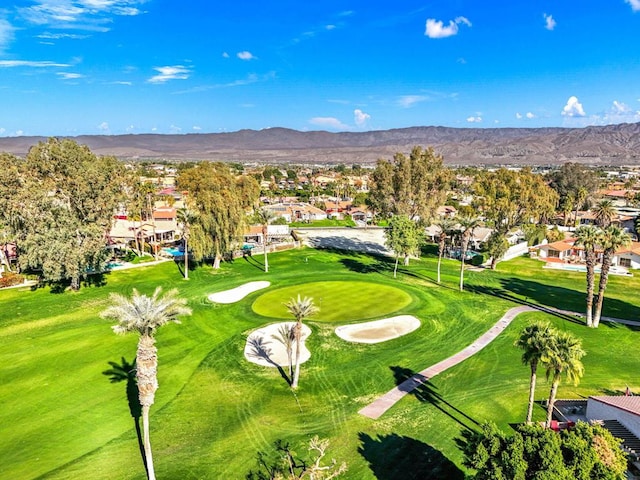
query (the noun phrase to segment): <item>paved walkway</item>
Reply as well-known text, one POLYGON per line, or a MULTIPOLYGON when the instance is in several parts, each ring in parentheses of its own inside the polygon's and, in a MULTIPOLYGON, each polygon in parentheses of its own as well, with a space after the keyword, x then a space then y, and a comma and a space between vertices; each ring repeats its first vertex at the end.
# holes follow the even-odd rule
POLYGON ((528 306, 522 306, 509 309, 500 320, 489 330, 469 346, 452 356, 416 374, 360 410, 359 413, 373 419, 377 419, 401 399, 406 395, 435 376, 465 360, 479 351, 496 338, 511 322, 518 314, 528 311, 535 311, 539 309, 528 306))

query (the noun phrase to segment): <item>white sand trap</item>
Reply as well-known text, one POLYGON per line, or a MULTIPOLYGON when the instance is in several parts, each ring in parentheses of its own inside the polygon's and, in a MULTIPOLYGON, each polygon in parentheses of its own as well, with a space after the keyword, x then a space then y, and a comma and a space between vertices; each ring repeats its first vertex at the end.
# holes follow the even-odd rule
POLYGON ((394 339, 412 332, 420 327, 420 322, 416 317, 409 315, 402 315, 364 323, 341 326, 335 329, 335 333, 344 340, 351 342, 372 344, 394 339))
POLYGON ((209 301, 222 304, 228 304, 238 302, 248 295, 256 291, 269 287, 271 283, 268 281, 253 281, 229 290, 213 293, 208 296, 209 301))
MULTIPOLYGON (((296 322, 281 322, 263 327, 252 332, 247 339, 244 351, 245 358, 251 362, 262 366, 273 367, 281 366, 283 368, 287 369, 289 364, 286 349, 283 343, 273 337, 273 335, 278 335, 278 330, 281 325, 291 328, 296 322)), ((302 332, 300 354, 300 364, 308 361, 311 355, 305 344, 305 340, 311 333, 311 329, 307 326, 302 324, 302 332)), ((294 341, 292 352, 293 363, 295 364, 296 347, 294 341)))

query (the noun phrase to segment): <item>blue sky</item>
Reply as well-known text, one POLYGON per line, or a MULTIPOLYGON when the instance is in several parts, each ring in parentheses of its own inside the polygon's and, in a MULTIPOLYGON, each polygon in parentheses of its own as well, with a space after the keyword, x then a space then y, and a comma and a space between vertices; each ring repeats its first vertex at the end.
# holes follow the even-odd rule
POLYGON ((238 0, 233 2, 161 0, 7 0, 0 5, 0 136, 148 133, 201 133, 284 127, 300 130, 360 131, 431 125, 459 127, 576 127, 640 121, 640 0, 484 0, 399 1, 322 0, 314 2, 270 0, 238 0))

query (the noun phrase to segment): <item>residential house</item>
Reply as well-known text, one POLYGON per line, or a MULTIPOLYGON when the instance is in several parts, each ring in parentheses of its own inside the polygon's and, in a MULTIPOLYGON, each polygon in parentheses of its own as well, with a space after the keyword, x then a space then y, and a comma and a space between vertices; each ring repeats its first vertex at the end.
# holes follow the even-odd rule
POLYGON ((327 219, 327 214, 325 211, 306 203, 299 202, 293 203, 279 203, 265 206, 264 208, 271 210, 275 215, 277 217, 284 218, 287 223, 298 221, 308 221, 308 222, 327 219))

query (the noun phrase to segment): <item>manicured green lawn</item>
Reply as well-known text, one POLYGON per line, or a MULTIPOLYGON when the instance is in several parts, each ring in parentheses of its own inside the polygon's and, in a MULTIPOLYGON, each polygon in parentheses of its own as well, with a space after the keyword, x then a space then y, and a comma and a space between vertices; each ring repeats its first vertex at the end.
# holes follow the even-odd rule
MULTIPOLYGON (((157 285, 178 289, 194 311, 181 325, 166 325, 158 333, 160 387, 151 411, 151 436, 158 479, 242 479, 256 464, 256 453, 269 450, 275 439, 288 440, 303 457, 308 439, 315 434, 331 440, 329 456, 349 463, 348 479, 462 478, 461 455, 455 443, 462 428, 475 428, 477 422, 493 420, 504 428, 525 416, 529 374, 512 343, 521 329, 533 319, 546 319, 584 339, 586 373, 579 387, 561 384, 559 397, 578 397, 625 389, 639 390, 636 328, 604 323, 597 331, 570 320, 538 312, 520 315, 501 336, 475 356, 439 376, 375 421, 358 415, 357 411, 401 380, 462 349, 489 328, 509 308, 524 302, 580 310, 584 301, 584 274, 542 270, 539 262, 525 258, 499 264, 498 271, 466 272, 466 292, 457 292, 458 262, 443 261, 443 285, 435 285, 435 258, 424 258, 401 270, 394 281, 391 261, 365 255, 304 249, 269 255, 270 273, 266 274, 253 263, 240 259, 216 272, 206 267, 191 271, 189 282, 181 279, 177 266, 171 263, 108 274, 105 285, 82 288, 79 292, 52 293, 48 290, 0 290, 0 479, 145 479, 124 383, 111 383, 104 373, 112 362, 134 359, 136 336, 117 337, 98 313, 108 304, 110 291, 129 295, 133 287, 150 294, 157 285), (242 353, 247 334, 281 314, 257 315, 256 300, 277 306, 310 284, 319 290, 323 312, 331 312, 328 299, 351 298, 338 309, 348 321, 386 316, 396 311, 420 317, 423 327, 404 337, 376 345, 348 344, 333 334, 335 324, 309 321, 313 332, 307 343, 313 356, 303 366, 297 399, 277 371, 245 361, 242 353), (256 292, 234 305, 216 305, 205 300, 208 294, 266 278, 273 283, 269 289, 256 292), (353 297, 353 284, 370 295, 353 297)), ((603 314, 640 319, 639 279, 612 276, 603 314)), ((541 371, 537 399, 544 399, 549 387, 541 371)), ((534 414, 541 420, 545 412, 537 407, 534 414)))
POLYGON ((377 283, 360 281, 326 281, 303 283, 282 288, 276 288, 260 296, 253 304, 253 311, 260 315, 282 319, 292 317, 285 305, 290 299, 300 297, 311 297, 320 311, 309 320, 319 322, 334 322, 347 323, 362 319, 380 318, 385 315, 399 311, 411 303, 412 299, 411 295, 401 289, 391 286, 377 283))

